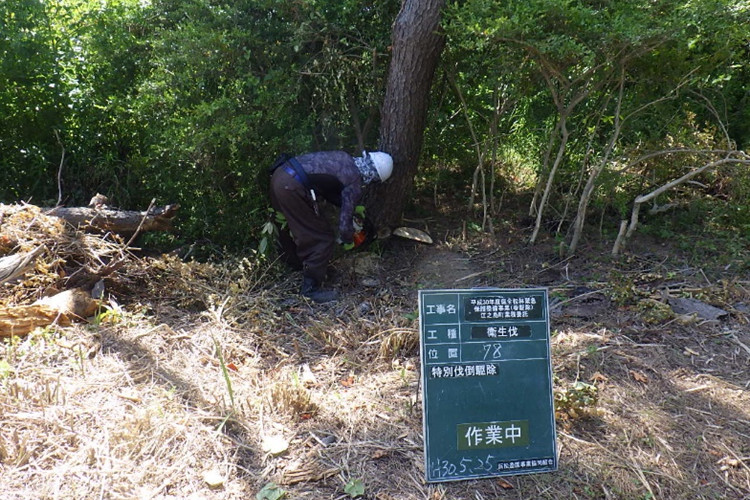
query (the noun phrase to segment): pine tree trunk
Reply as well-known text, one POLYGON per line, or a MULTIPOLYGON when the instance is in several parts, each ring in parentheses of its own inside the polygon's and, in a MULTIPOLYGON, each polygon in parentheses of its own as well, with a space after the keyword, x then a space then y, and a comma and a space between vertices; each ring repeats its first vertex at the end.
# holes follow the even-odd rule
POLYGON ((368 196, 368 213, 378 227, 397 225, 408 200, 412 193, 413 182, 417 169, 423 142, 423 135, 428 108, 431 85, 444 43, 444 37, 439 28, 441 10, 444 6, 445 0, 403 0, 401 9, 393 25, 392 38, 392 54, 382 112, 379 149, 392 155, 394 162, 394 170, 391 178, 386 184, 375 186, 368 196))

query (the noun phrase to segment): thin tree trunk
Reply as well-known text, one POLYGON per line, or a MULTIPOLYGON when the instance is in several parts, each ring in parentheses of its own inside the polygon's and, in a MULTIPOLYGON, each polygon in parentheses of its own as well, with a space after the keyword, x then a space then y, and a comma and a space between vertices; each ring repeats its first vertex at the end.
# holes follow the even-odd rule
POLYGON ((536 184, 533 196, 529 208, 528 216, 532 217, 536 216, 538 213, 537 199, 543 194, 542 186, 544 185, 542 175, 548 172, 553 148, 555 141, 560 129, 561 122, 559 119, 555 126, 555 128, 550 135, 541 171, 541 174, 536 184))
POLYGON ((621 110, 624 91, 625 75, 625 70, 622 66, 617 104, 615 111, 614 128, 609 142, 604 152, 603 158, 591 172, 583 192, 580 198, 577 213, 573 224, 574 230, 570 245, 567 252, 568 257, 573 255, 577 249, 583 230, 587 209, 596 184, 597 179, 609 161, 610 156, 619 138, 622 128, 623 122, 620 117, 621 110))
POLYGON ((545 206, 551 192, 552 185, 557 171, 563 160, 569 135, 566 124, 567 115, 562 113, 560 120, 560 129, 562 136, 555 161, 549 173, 544 191, 537 210, 536 220, 534 230, 529 242, 531 244, 535 243, 539 233, 543 216, 545 206))

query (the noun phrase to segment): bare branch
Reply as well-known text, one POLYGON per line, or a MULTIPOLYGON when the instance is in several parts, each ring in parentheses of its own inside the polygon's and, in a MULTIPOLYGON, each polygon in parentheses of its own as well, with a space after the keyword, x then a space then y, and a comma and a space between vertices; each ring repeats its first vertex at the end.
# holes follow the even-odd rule
POLYGON ((63 166, 65 158, 65 148, 63 143, 57 130, 53 130, 58 143, 60 144, 62 150, 60 164, 58 170, 57 176, 58 190, 58 195, 57 206, 60 206, 62 203, 62 185, 61 178, 63 166))
POLYGON ((705 101, 705 105, 711 114, 713 114, 716 119, 719 126, 723 132, 727 147, 731 148, 735 147, 733 142, 723 121, 718 112, 711 101, 707 97, 702 94, 698 92, 693 91, 691 93, 699 97, 705 101))
POLYGON ((645 195, 638 196, 635 200, 635 204, 641 204, 654 198, 666 191, 675 187, 683 183, 709 169, 730 163, 750 164, 750 159, 744 160, 729 157, 721 160, 709 163, 690 172, 677 179, 670 182, 645 195))
POLYGON ((681 153, 686 154, 717 154, 727 155, 733 153, 737 153, 737 151, 725 150, 702 149, 682 148, 671 148, 673 149, 668 149, 651 152, 643 155, 630 162, 622 168, 614 170, 615 173, 623 172, 642 162, 655 157, 681 153))
POLYGON ((661 194, 679 185, 687 182, 694 177, 709 169, 718 167, 727 164, 737 164, 750 165, 750 156, 742 151, 736 151, 722 159, 708 163, 654 190, 647 194, 639 196, 634 200, 634 204, 628 229, 623 238, 621 234, 617 240, 613 249, 613 256, 622 247, 624 240, 631 237, 637 227, 640 210, 642 204, 654 199, 661 194))

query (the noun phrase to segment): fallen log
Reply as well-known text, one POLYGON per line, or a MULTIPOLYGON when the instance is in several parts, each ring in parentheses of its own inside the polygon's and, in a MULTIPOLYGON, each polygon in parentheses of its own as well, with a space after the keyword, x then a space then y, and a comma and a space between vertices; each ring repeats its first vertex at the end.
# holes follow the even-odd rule
POLYGON ((36 301, 34 305, 45 305, 51 307, 59 313, 64 315, 70 319, 74 319, 83 320, 94 315, 101 306, 99 301, 95 300, 89 292, 79 288, 73 288, 56 294, 50 297, 45 297, 36 301))
POLYGON ((172 204, 161 207, 155 207, 145 211, 137 211, 119 210, 106 207, 57 207, 43 210, 45 215, 61 218, 79 230, 111 232, 122 234, 133 234, 137 232, 158 231, 168 231, 172 229, 172 222, 179 208, 179 204, 172 204))
POLYGON ((69 318, 51 306, 43 304, 26 305, 16 306, 0 309, 0 337, 24 336, 39 327, 45 327, 55 323, 62 326, 70 324, 69 318))
POLYGON ((33 267, 35 258, 44 250, 44 246, 39 246, 31 251, 7 256, 0 258, 0 284, 16 279, 24 274, 33 267))
POLYGON ((101 307, 101 301, 94 299, 89 292, 79 289, 70 289, 50 297, 46 297, 37 301, 33 304, 8 307, 0 309, 0 337, 22 336, 26 335, 38 327, 45 327, 55 324, 62 326, 70 325, 72 321, 81 321, 94 315, 101 307))

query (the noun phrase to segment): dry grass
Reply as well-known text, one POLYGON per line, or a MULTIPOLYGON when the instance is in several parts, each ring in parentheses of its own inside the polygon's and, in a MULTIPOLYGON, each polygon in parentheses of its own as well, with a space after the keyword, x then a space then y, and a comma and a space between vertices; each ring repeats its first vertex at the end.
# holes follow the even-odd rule
MULTIPOLYGON (((575 285, 586 285, 617 301, 590 317, 581 317, 574 298, 553 319, 553 358, 558 396, 573 396, 582 387, 595 387, 596 403, 577 400, 558 415, 560 469, 557 473, 432 485, 424 483, 417 323, 412 315, 416 308, 416 286, 433 287, 435 276, 464 286, 533 286, 549 256, 510 249, 502 252, 467 246, 460 252, 444 243, 434 247, 394 244, 380 255, 370 254, 366 269, 358 274, 350 259, 337 260, 344 299, 335 305, 314 305, 295 296, 298 276, 276 275, 276 267, 244 260, 208 264, 184 263, 174 258, 136 259, 127 264, 132 273, 116 288, 107 311, 87 324, 38 331, 0 345, 0 499, 160 498, 227 499, 251 498, 272 481, 294 499, 350 498, 344 489, 351 480, 361 480, 368 499, 618 498, 637 499, 750 498, 750 350, 747 316, 735 309, 731 317, 718 323, 680 322, 665 318, 644 320, 637 303, 665 286, 639 283, 615 289, 612 280, 590 280, 594 265, 605 276, 608 270, 586 260, 568 261, 565 276, 550 285, 552 293, 572 296, 575 285), (362 272, 381 281, 380 288, 358 286, 362 272)), ((727 307, 750 303, 749 283, 728 275, 724 281, 701 282, 702 298, 727 307)), ((620 268, 618 276, 643 272, 625 263, 606 263, 620 268)), ((680 288, 695 285, 694 277, 681 276, 680 288)), ((5 288, 4 296, 23 297, 18 288, 5 288)))

